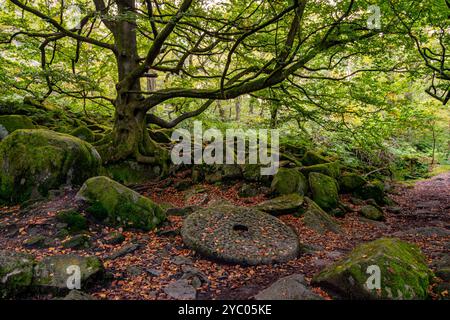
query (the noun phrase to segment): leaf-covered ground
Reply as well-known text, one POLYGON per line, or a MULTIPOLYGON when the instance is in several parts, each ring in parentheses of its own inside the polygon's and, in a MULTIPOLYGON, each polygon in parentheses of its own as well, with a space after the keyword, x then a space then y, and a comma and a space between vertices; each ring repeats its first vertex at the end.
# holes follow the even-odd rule
MULTIPOLYGON (((430 266, 436 257, 449 250, 450 237, 441 231, 450 229, 450 173, 445 173, 417 184, 413 187, 398 185, 393 186, 391 197, 398 203, 397 207, 385 208, 386 222, 374 222, 360 218, 357 212, 359 206, 352 203, 350 196, 343 196, 342 200, 355 211, 340 219, 344 233, 340 234, 329 233, 321 235, 305 227, 301 219, 288 214, 280 218, 297 231, 300 241, 311 248, 311 252, 287 263, 268 266, 244 267, 233 265, 226 265, 204 259, 185 247, 179 234, 183 217, 171 216, 165 226, 157 231, 147 232, 127 231, 91 224, 89 231, 93 243, 90 249, 77 250, 65 249, 61 246, 61 240, 54 237, 57 228, 56 213, 60 210, 70 207, 74 199, 75 191, 69 191, 45 203, 39 203, 22 210, 18 207, 0 207, 0 248, 28 252, 40 257, 49 255, 73 253, 84 255, 94 255, 102 258, 110 280, 98 284, 87 291, 98 299, 168 299, 163 287, 180 278, 187 267, 194 267, 209 279, 198 290, 198 299, 248 299, 280 277, 295 273, 303 273, 308 280, 325 266, 340 258, 359 243, 387 236, 394 236, 418 244, 429 260, 430 266), (23 246, 23 241, 36 234, 49 236, 52 240, 52 246, 41 249, 28 249, 23 246), (126 241, 118 245, 106 244, 105 237, 113 231, 123 231, 126 241), (140 246, 135 251, 112 260, 111 254, 132 243, 140 246)), ((173 186, 184 177, 181 175, 158 183, 136 186, 136 190, 159 203, 182 207, 190 205, 206 206, 216 200, 225 200, 241 206, 251 206, 265 200, 263 195, 252 198, 239 198, 238 193, 241 182, 229 186, 195 185, 185 191, 179 191, 173 186)), ((329 298, 320 288, 313 288, 318 293, 329 298)), ((43 300, 52 296, 40 296, 43 300)))

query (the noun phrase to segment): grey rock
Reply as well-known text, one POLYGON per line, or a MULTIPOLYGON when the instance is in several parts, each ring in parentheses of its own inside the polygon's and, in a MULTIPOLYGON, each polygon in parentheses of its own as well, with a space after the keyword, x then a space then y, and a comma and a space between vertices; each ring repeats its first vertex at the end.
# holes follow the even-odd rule
POLYGON ((41 248, 45 247, 50 246, 50 239, 49 239, 44 236, 40 235, 35 235, 37 236, 32 236, 22 242, 23 246, 29 248, 41 248))
POLYGON ((26 254, 13 252, 8 250, 0 250, 0 299, 10 298, 22 293, 27 290, 27 289, 31 284, 33 276, 33 266, 35 262, 33 256, 26 254))
POLYGON ((154 269, 146 269, 145 271, 150 275, 156 277, 161 275, 162 273, 161 271, 154 269))
POLYGON ((197 292, 195 288, 190 284, 189 285, 189 281, 185 279, 182 279, 175 282, 171 283, 164 288, 164 292, 170 297, 177 300, 195 300, 197 295, 197 292))
POLYGON ((338 222, 324 211, 312 200, 306 197, 305 196, 305 201, 307 205, 307 209, 304 215, 303 221, 307 227, 312 229, 321 234, 323 234, 327 232, 340 233, 342 232, 341 228, 338 222))
POLYGON ((256 206, 255 208, 264 212, 274 215, 281 215, 291 213, 297 213, 301 207, 304 201, 304 197, 296 193, 284 195, 266 201, 256 206))
POLYGON ((70 300, 75 301, 73 300, 82 301, 95 300, 95 298, 94 298, 90 295, 81 291, 76 290, 72 290, 61 300, 70 300))
POLYGON ((70 281, 72 276, 79 271, 81 288, 83 289, 92 284, 103 275, 104 271, 103 263, 96 257, 85 257, 74 255, 54 255, 45 258, 34 267, 34 274, 32 284, 32 288, 40 292, 67 292, 71 289, 69 285, 75 285, 77 284, 70 281))
POLYGON ((172 259, 172 263, 174 263, 176 265, 191 265, 193 263, 191 259, 187 257, 183 256, 177 256, 172 259))
POLYGON ((278 280, 270 286, 257 294, 255 297, 256 300, 322 300, 323 298, 311 291, 307 286, 303 275, 297 274, 285 277, 278 280))
POLYGON ((143 273, 144 272, 143 268, 142 268, 138 266, 131 266, 127 268, 127 274, 131 275, 132 276, 137 276, 143 273))
POLYGON ((140 244, 134 243, 132 244, 130 244, 126 245, 115 251, 110 255, 106 258, 108 259, 113 260, 126 255, 132 253, 140 248, 140 244))

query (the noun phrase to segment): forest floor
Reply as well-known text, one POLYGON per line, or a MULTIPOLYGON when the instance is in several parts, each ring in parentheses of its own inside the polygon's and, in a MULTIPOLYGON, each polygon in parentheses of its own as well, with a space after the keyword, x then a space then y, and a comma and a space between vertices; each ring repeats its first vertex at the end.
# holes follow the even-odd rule
MULTIPOLYGON (((382 237, 397 237, 416 244, 422 249, 431 267, 434 259, 449 251, 450 243, 450 171, 426 180, 418 182, 413 186, 394 184, 390 196, 397 204, 393 207, 384 207, 386 218, 384 222, 377 222, 361 218, 357 213, 360 206, 355 204, 350 195, 343 195, 341 200, 355 211, 339 219, 343 230, 342 234, 329 233, 322 235, 306 227, 301 218, 287 215, 279 217, 297 232, 301 243, 311 248, 311 252, 289 262, 275 265, 247 267, 223 264, 204 259, 184 246, 179 232, 183 217, 170 216, 167 223, 160 230, 149 232, 127 231, 91 224, 89 230, 93 245, 88 249, 76 250, 64 249, 55 237, 57 222, 54 215, 59 211, 68 208, 73 204, 75 191, 69 191, 50 200, 24 209, 17 207, 0 207, 0 248, 30 253, 40 258, 50 255, 74 253, 80 255, 94 255, 102 259, 111 280, 97 284, 86 291, 99 299, 170 299, 163 290, 168 284, 181 278, 187 267, 193 268, 208 279, 198 290, 198 299, 248 299, 281 277, 296 273, 304 274, 307 281, 321 269, 342 257, 360 243, 382 237), (23 246, 23 241, 35 234, 46 235, 54 241, 49 248, 29 249, 23 246), (122 231, 126 239, 121 245, 107 245, 104 238, 113 231, 122 231), (137 244, 131 253, 115 258, 110 255, 131 244, 137 244)), ((237 205, 252 206, 265 200, 263 195, 252 198, 240 198, 237 193, 243 182, 227 186, 218 186, 205 184, 195 185, 184 191, 180 191, 173 187, 175 180, 184 180, 184 175, 155 183, 135 186, 135 190, 159 203, 168 203, 176 207, 194 205, 207 206, 218 200, 226 200, 237 205)), ((313 288, 315 292, 329 298, 320 288, 313 288)), ((37 297, 48 300, 51 295, 37 297)))

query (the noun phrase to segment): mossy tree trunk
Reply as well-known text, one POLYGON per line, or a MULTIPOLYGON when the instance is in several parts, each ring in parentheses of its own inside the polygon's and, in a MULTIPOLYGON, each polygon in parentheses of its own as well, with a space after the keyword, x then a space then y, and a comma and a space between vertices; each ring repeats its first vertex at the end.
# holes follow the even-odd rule
MULTIPOLYGON (((119 20, 111 27, 115 41, 119 83, 126 82, 126 85, 117 88, 117 96, 115 102, 115 111, 114 126, 111 135, 107 140, 107 144, 100 147, 100 152, 105 162, 113 162, 131 158, 141 162, 152 164, 160 164, 167 159, 163 149, 159 148, 150 138, 147 130, 146 115, 148 108, 141 102, 143 101, 140 77, 129 77, 130 74, 139 67, 140 62, 138 53, 136 29, 136 17, 133 13, 127 19, 119 20)), ((122 0, 117 2, 119 13, 125 15, 131 11, 135 11, 135 0, 122 0)))

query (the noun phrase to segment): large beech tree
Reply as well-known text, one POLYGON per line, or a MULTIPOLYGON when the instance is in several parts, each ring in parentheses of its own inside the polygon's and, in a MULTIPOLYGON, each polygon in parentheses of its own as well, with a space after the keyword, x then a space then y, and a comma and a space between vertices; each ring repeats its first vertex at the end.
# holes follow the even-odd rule
MULTIPOLYGON (((142 163, 161 163, 167 155, 148 137, 147 125, 153 124, 163 128, 173 128, 184 120, 202 113, 217 100, 226 100, 272 88, 283 89, 282 84, 287 80, 292 88, 298 88, 297 95, 305 94, 301 84, 307 80, 330 78, 343 82, 342 70, 346 70, 350 58, 393 50, 387 44, 398 36, 401 24, 391 1, 263 0, 97 0, 58 1, 40 0, 35 1, 7 0, 29 19, 37 19, 42 22, 33 28, 22 28, 17 22, 7 36, 2 32, 3 43, 10 43, 15 40, 40 39, 41 64, 44 71, 58 61, 54 57, 60 41, 68 41, 76 56, 89 51, 114 56, 116 71, 115 98, 100 95, 80 96, 72 92, 65 92, 57 82, 62 80, 48 72, 44 72, 47 88, 41 99, 45 99, 54 94, 67 94, 76 98, 103 99, 111 102, 115 109, 114 127, 111 133, 98 148, 105 162, 133 158, 142 163), (158 117, 154 111, 158 105, 176 105, 178 117, 168 120, 158 117), (76 28, 67 24, 69 17, 68 5, 81 8, 82 15, 76 28), (381 8, 381 29, 373 29, 366 21, 379 18, 367 9, 376 4, 381 8)), ((391 69, 387 64, 361 67, 351 73, 391 69)), ((73 59, 64 67, 76 74, 77 59, 73 59)), ((421 1, 408 1, 411 6, 421 1)))

